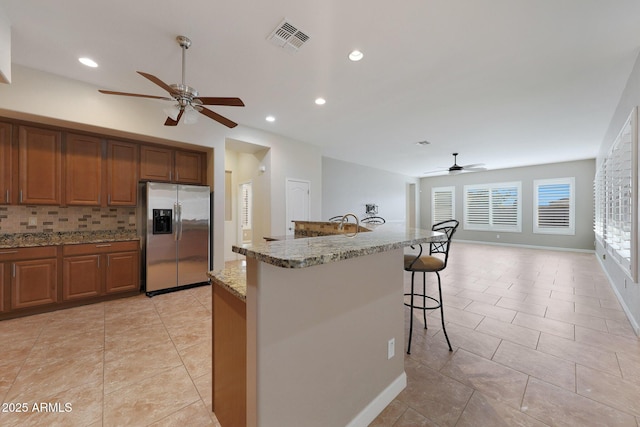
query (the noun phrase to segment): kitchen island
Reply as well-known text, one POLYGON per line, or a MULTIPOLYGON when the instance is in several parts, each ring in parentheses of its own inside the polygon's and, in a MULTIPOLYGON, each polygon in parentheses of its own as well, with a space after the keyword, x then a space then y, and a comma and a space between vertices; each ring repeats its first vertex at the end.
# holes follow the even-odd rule
MULTIPOLYGON (((367 426, 406 386, 404 367, 403 251, 406 246, 445 239, 443 235, 425 230, 384 225, 371 232, 362 232, 353 237, 337 235, 266 242, 250 246, 233 247, 233 251, 246 256, 246 295, 233 294, 238 302, 244 297, 246 345, 246 426, 367 426)), ((216 402, 216 348, 225 345, 217 339, 216 332, 222 325, 214 325, 214 412, 218 413, 223 402, 216 402)), ((222 284, 224 275, 212 274, 215 284, 222 284)), ((216 320, 216 295, 214 290, 214 324, 216 320)), ((222 427, 227 427, 221 418, 222 427)))

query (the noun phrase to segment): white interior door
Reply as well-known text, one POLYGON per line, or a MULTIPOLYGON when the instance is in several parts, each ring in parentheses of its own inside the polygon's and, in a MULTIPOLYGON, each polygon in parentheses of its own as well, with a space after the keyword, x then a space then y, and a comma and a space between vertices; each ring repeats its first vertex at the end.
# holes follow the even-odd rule
POLYGON ((286 235, 294 235, 294 225, 293 221, 308 221, 310 212, 310 182, 308 181, 292 179, 287 179, 286 184, 286 235))

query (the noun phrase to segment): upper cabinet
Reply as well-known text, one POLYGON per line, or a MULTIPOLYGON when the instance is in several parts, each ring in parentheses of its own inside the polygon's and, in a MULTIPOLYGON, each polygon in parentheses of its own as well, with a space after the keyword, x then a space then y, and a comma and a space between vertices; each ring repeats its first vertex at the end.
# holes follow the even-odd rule
POLYGON ((101 138, 88 136, 69 134, 66 140, 65 163, 66 177, 65 184, 66 204, 71 205, 106 206, 135 206, 137 202, 137 182, 138 146, 135 144, 111 140, 106 142, 106 155, 103 156, 105 143, 101 138))
POLYGON ((13 151, 12 140, 12 124, 0 122, 0 204, 7 204, 11 203, 12 194, 13 168, 13 162, 12 155, 13 151))
POLYGON ((135 206, 137 202, 138 164, 138 144, 110 140, 107 144, 107 201, 109 206, 135 206))
POLYGON ((79 206, 137 206, 138 180, 207 185, 207 157, 205 152, 139 143, 132 141, 111 140, 102 135, 51 127, 4 118, 0 118, 0 157, 0 204, 79 206))
POLYGON ((18 145, 18 178, 19 204, 50 205, 61 205, 61 178, 62 174, 61 133, 57 131, 26 126, 19 126, 18 145))
POLYGON ((206 184, 206 159, 203 153, 152 146, 147 146, 143 145, 140 149, 140 180, 161 181, 190 184, 206 184))
POLYGON ((176 150, 174 158, 175 174, 175 181, 180 183, 201 184, 206 184, 206 176, 205 169, 206 159, 202 153, 192 152, 188 151, 176 150))
POLYGON ((103 189, 102 180, 102 163, 103 141, 99 138, 72 134, 68 134, 66 139, 65 166, 66 177, 65 182, 65 200, 67 205, 76 205, 101 206, 103 189))

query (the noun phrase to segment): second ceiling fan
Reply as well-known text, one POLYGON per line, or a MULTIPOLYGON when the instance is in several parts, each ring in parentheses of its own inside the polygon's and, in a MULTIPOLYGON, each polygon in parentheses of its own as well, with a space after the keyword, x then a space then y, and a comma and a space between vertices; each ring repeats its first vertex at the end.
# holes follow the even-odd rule
POLYGON ((487 169, 483 163, 471 164, 462 166, 457 164, 457 157, 458 153, 451 153, 454 157, 454 164, 448 168, 444 168, 430 171, 423 173, 425 174, 429 174, 447 171, 451 175, 459 174, 465 172, 469 172, 486 171, 487 169))
POLYGON ((176 126, 185 113, 197 112, 206 116, 230 128, 237 126, 237 123, 203 106, 206 105, 231 106, 245 106, 240 98, 228 97, 201 97, 196 90, 185 83, 185 68, 186 50, 191 46, 191 40, 184 36, 179 36, 175 38, 182 49, 182 83, 178 84, 167 84, 154 75, 144 72, 136 71, 141 75, 168 92, 170 97, 159 96, 131 93, 119 92, 107 90, 99 90, 102 94, 120 95, 173 101, 177 102, 173 111, 166 120, 164 124, 167 126, 176 126))

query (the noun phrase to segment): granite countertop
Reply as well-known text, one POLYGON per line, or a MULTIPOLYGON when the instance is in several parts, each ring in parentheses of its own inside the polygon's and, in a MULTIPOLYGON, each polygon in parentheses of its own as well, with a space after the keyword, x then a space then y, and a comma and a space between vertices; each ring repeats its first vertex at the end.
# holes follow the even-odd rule
POLYGON ((386 224, 376 227, 372 232, 362 232, 353 237, 348 237, 344 235, 334 235, 265 242, 252 245, 233 246, 233 251, 269 264, 285 268, 301 268, 333 262, 401 248, 431 241, 442 241, 447 239, 444 234, 427 230, 411 228, 390 224, 386 224))
POLYGON ((221 286, 227 290, 233 295, 241 300, 246 302, 246 267, 238 264, 237 266, 229 267, 219 271, 212 271, 208 273, 208 275, 216 285, 221 286))
POLYGON ((109 242, 133 240, 139 240, 138 234, 134 231, 91 231, 55 232, 28 233, 8 234, 0 235, 0 248, 34 247, 45 246, 53 246, 69 244, 79 244, 109 242))

